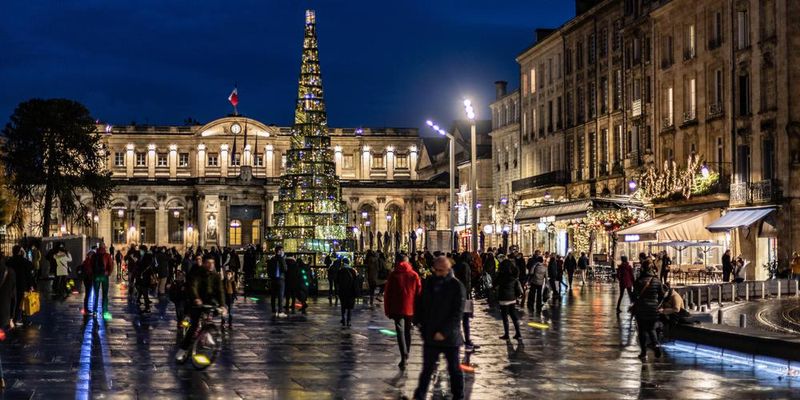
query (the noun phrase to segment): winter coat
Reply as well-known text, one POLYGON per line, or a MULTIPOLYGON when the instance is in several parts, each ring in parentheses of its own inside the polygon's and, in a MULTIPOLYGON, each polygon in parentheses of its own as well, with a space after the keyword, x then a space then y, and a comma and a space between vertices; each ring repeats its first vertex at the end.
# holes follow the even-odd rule
POLYGON ((268 267, 267 271, 268 275, 271 279, 285 279, 287 271, 287 265, 286 260, 284 256, 280 256, 274 255, 268 262, 268 267), (281 273, 278 276, 278 271, 281 273))
POLYGON ((581 256, 578 261, 578 267, 581 269, 587 269, 589 265, 589 261, 588 257, 584 255, 585 256, 581 256))
POLYGON ((627 289, 632 287, 634 282, 634 272, 632 266, 627 262, 623 262, 618 266, 617 273, 617 279, 620 285, 620 289, 627 289))
POLYGON ((54 259, 56 263, 56 276, 64 276, 69 275, 69 263, 72 262, 72 257, 69 252, 65 251, 66 252, 59 252, 54 255, 54 259))
POLYGON ((24 257, 19 255, 15 255, 7 259, 6 265, 13 271, 16 278, 15 285, 18 291, 22 292, 31 288, 35 288, 36 283, 35 283, 33 267, 32 263, 24 257))
POLYGON ((14 271, 6 266, 6 260, 0 260, 0 328, 5 329, 9 324, 12 314, 12 305, 16 297, 16 277, 14 271), (7 275, 3 281, 3 277, 6 273, 7 270, 7 275))
POLYGON ((471 269, 469 264, 462 261, 457 263, 453 269, 454 275, 464 286, 466 292, 467 298, 471 298, 471 269))
POLYGON ((547 275, 547 270, 542 262, 537 262, 532 269, 528 279, 529 284, 539 286, 543 285, 546 279, 547 275))
POLYGON ((408 262, 402 262, 389 274, 384 291, 384 311, 386 316, 390 318, 394 318, 414 315, 414 303, 421 290, 421 281, 417 273, 415 273, 408 262))
POLYGON ((431 276, 423 282, 421 293, 416 302, 414 320, 420 327, 421 336, 426 346, 449 347, 460 347, 463 343, 463 338, 461 332, 461 327, 466 296, 464 286, 454 276, 452 272, 445 277, 431 276), (444 336, 444 340, 438 342, 433 338, 437 332, 444 336))
POLYGON ((560 275, 557 262, 556 261, 554 257, 550 257, 547 268, 547 273, 549 277, 549 279, 553 281, 558 280, 559 275, 560 275))
POLYGON ((517 296, 516 290, 519 283, 515 268, 513 268, 513 262, 505 259, 501 264, 497 274, 497 278, 494 282, 494 287, 497 292, 497 300, 501 302, 506 301, 512 301, 516 300, 517 296))
POLYGON ((301 283, 301 277, 299 268, 298 264, 296 260, 292 258, 287 258, 286 263, 287 267, 285 276, 286 288, 287 292, 291 293, 294 289, 295 291, 301 283))
POLYGON ((659 279, 651 274, 649 270, 643 270, 638 280, 635 282, 633 292, 635 316, 639 321, 656 321, 659 316, 657 310, 663 296, 661 283, 659 279))
POLYGON ((102 257, 102 261, 106 277, 107 276, 111 275, 114 266, 114 262, 111 255, 103 248, 99 248, 95 253, 85 259, 82 265, 83 273, 84 277, 94 279, 94 269, 96 257, 102 257))
POLYGON ((372 255, 367 257, 365 261, 367 280, 368 284, 372 287, 376 286, 378 281, 378 274, 379 268, 383 268, 383 266, 379 265, 379 261, 378 257, 372 255))
POLYGON ((564 268, 569 272, 573 272, 576 270, 577 266, 577 262, 574 256, 570 255, 568 256, 567 256, 564 262, 564 268))
POLYGON ((188 296, 187 300, 192 302, 196 299, 201 299, 204 304, 222 306, 226 304, 225 301, 223 280, 219 273, 213 271, 209 271, 205 268, 195 268, 198 270, 193 272, 190 280, 188 283, 188 296))
POLYGON ((169 276, 171 272, 170 269, 170 258, 168 254, 160 251, 155 255, 155 259, 157 264, 157 273, 159 278, 165 278, 169 276))
POLYGON ((355 302, 359 289, 357 286, 357 272, 351 267, 348 265, 343 267, 337 272, 336 283, 337 292, 343 308, 348 309, 354 308, 355 302))

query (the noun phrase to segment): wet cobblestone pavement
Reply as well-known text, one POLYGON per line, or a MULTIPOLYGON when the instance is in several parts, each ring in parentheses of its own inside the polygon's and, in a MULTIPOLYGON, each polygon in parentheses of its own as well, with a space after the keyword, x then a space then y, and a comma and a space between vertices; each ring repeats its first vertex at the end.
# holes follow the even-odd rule
POLYGON ((774 332, 797 335, 800 337, 800 299, 793 297, 778 299, 760 300, 749 302, 745 302, 732 306, 725 307, 723 321, 726 325, 739 326, 739 319, 741 314, 746 315, 748 326, 774 332))
MULTIPOLYGON (((311 304, 308 317, 297 315, 270 322, 268 301, 240 298, 236 306, 233 331, 225 337, 220 359, 206 371, 196 371, 189 365, 174 365, 176 332, 173 307, 162 302, 149 317, 140 317, 128 307, 124 293, 114 289, 111 305, 113 320, 84 323, 79 295, 62 302, 44 301, 43 309, 30 326, 14 330, 0 348, 7 386, 3 398, 59 399, 64 398, 128 398, 313 399, 391 399, 412 394, 421 366, 421 344, 415 335, 409 366, 404 374, 397 369, 398 355, 395 340, 375 328, 394 328, 378 306, 373 310, 359 303, 353 314, 353 326, 348 329, 340 327, 338 308, 328 304, 327 297, 311 304)), ((589 285, 564 296, 561 306, 545 310, 542 316, 523 315, 523 341, 507 343, 497 338, 503 333, 500 318, 481 304, 472 325, 474 340, 483 347, 464 360, 475 368, 474 374, 467 374, 466 389, 471 399, 562 398, 593 399, 657 398, 800 398, 800 379, 687 352, 668 350, 664 357, 642 364, 636 357, 638 351, 635 329, 626 313, 619 319, 614 312, 617 290, 610 285, 589 285), (530 320, 550 325, 547 330, 528 326, 530 320)), ((442 370, 429 395, 439 398, 448 394, 447 374, 442 370)))

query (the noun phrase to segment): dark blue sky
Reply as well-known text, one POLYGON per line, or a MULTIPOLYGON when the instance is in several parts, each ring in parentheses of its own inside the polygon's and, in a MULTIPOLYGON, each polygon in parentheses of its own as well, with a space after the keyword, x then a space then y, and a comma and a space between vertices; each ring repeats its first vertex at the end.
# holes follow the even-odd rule
POLYGON ((505 0, 496 2, 481 0, 421 0, 399 1, 325 0, 170 1, 158 0, 115 1, 101 0, 30 0, 4 2, 0 16, 0 121, 4 124, 18 102, 33 97, 65 97, 84 102, 96 118, 113 123, 180 124, 187 116, 205 122, 232 112, 226 99, 235 82, 239 82, 240 112, 269 124, 290 125, 299 69, 305 7, 317 10, 320 52, 330 125, 337 127, 371 126, 420 127, 427 117, 444 121, 463 116, 462 98, 469 95, 478 106, 478 118, 488 117, 488 103, 494 99, 494 80, 508 80, 514 89, 519 85, 515 56, 533 41, 535 27, 556 27, 574 15, 574 1, 505 0))

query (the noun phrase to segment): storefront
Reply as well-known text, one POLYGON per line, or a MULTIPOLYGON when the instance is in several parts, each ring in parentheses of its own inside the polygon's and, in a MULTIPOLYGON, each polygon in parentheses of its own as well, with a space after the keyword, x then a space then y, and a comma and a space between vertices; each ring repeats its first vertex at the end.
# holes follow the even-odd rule
POLYGON ((741 256, 745 261, 749 262, 745 271, 747 279, 754 279, 759 280, 769 278, 769 273, 763 266, 777 260, 778 238, 774 217, 777 207, 754 207, 752 208, 744 208, 730 209, 720 218, 707 225, 707 231, 718 234, 724 234, 733 257, 741 256))
POLYGON ((708 231, 705 227, 720 217, 721 209, 715 208, 709 210, 667 213, 658 216, 648 221, 618 231, 619 240, 618 247, 618 255, 626 255, 632 260, 638 260, 638 254, 643 252, 648 254, 664 250, 677 266, 708 263, 712 265, 718 264, 725 245, 725 236, 708 231))

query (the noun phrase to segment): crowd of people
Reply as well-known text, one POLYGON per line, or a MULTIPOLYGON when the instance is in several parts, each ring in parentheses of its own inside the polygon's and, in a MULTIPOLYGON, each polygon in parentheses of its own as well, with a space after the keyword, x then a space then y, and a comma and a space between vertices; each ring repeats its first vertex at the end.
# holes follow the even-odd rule
MULTIPOLYGON (((370 250, 352 260, 347 256, 332 253, 324 257, 325 268, 317 275, 309 260, 301 256, 286 255, 280 245, 268 252, 265 246, 247 246, 241 257, 231 248, 189 248, 182 254, 174 248, 141 245, 120 249, 108 248, 103 244, 94 247, 74 267, 72 257, 63 244, 57 244, 43 256, 36 246, 15 246, 12 254, 0 267, 0 321, 20 322, 23 317, 17 301, 26 291, 35 289, 42 258, 46 258, 54 268, 53 294, 56 299, 65 299, 79 283, 85 287, 83 312, 95 317, 101 304, 103 317, 107 316, 109 282, 112 277, 127 287, 129 301, 142 315, 150 312, 152 295, 174 302, 178 330, 188 320, 188 329, 179 342, 175 360, 183 362, 198 325, 198 305, 213 305, 221 310, 223 327, 232 328, 234 307, 245 282, 254 278, 267 279, 273 320, 298 312, 306 314, 310 295, 318 279, 327 280, 329 304, 340 306, 342 328, 352 326, 353 310, 360 299, 366 307, 374 308, 376 303, 383 303, 385 316, 393 321, 400 355, 399 368, 404 371, 409 360, 414 327, 421 333, 423 366, 414 398, 424 398, 439 356, 444 355, 448 365, 453 398, 463 398, 463 376, 459 361, 460 349, 470 353, 480 348, 471 338, 470 321, 476 312, 475 299, 483 299, 502 321, 502 340, 522 340, 519 306, 526 310, 528 315, 538 315, 546 305, 558 307, 565 289, 571 289, 574 283, 586 284, 590 261, 586 253, 559 254, 537 251, 528 257, 513 249, 490 248, 483 252, 442 253, 425 250, 409 254, 401 252, 390 254, 370 250), (89 302, 91 292, 97 297, 93 308, 89 302), (8 296, 9 305, 2 302, 8 296)), ((664 252, 652 255, 641 254, 635 267, 624 255, 615 270, 620 289, 617 307, 619 313, 625 292, 630 298, 630 311, 636 319, 639 332, 640 356, 644 361, 649 346, 658 358, 661 353, 657 331, 659 321, 685 318, 686 311, 680 296, 668 286, 670 259, 664 252)))

